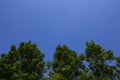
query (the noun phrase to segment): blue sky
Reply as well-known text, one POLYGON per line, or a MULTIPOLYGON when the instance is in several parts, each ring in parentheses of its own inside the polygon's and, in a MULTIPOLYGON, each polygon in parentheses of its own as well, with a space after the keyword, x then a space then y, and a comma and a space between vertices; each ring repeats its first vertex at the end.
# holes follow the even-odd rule
POLYGON ((27 41, 31 40, 33 43, 37 43, 38 46, 41 51, 45 53, 46 57, 46 59, 52 59, 53 55, 54 50, 55 52, 55 47, 59 44, 63 45, 64 44, 68 45, 70 49, 71 49, 75 50, 78 54, 83 53, 84 53, 85 46, 85 42, 88 41, 93 40, 97 43, 103 46, 103 48, 112 50, 116 56, 120 56, 120 4, 120 0, 0 0, 0 53, 4 53, 3 52, 7 53, 9 50, 11 45, 14 44, 18 46, 21 41, 27 41))

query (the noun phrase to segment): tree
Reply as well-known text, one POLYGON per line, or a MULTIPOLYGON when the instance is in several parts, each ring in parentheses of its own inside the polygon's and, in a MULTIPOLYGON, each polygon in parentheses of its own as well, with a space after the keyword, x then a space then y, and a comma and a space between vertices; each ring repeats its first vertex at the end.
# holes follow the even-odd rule
POLYGON ((85 67, 84 66, 82 62, 82 61, 84 58, 84 56, 83 55, 77 56, 76 52, 72 50, 69 49, 66 45, 62 46, 58 45, 56 48, 56 52, 55 50, 54 57, 52 63, 52 67, 50 68, 52 68, 50 72, 50 80, 75 80, 79 78, 79 74, 81 69, 85 67))
POLYGON ((85 57, 86 62, 88 62, 88 67, 89 71, 86 73, 91 75, 91 79, 89 80, 95 80, 93 79, 98 80, 104 80, 102 79, 109 80, 114 80, 115 76, 114 75, 115 70, 115 66, 110 65, 110 61, 111 62, 115 60, 115 58, 112 51, 111 50, 107 50, 105 51, 101 46, 97 44, 97 46, 94 42, 94 41, 89 42, 91 43, 87 42, 86 42, 85 57))
POLYGON ((43 74, 45 70, 45 66, 44 66, 45 64, 43 60, 44 56, 43 52, 42 54, 41 51, 37 48, 36 44, 31 44, 30 40, 29 42, 21 42, 19 47, 17 49, 14 45, 12 46, 11 47, 11 48, 8 54, 2 54, 0 60, 0 79, 11 80, 41 80, 43 78, 43 74))
POLYGON ((116 80, 120 80, 120 57, 117 57, 116 60, 116 80))

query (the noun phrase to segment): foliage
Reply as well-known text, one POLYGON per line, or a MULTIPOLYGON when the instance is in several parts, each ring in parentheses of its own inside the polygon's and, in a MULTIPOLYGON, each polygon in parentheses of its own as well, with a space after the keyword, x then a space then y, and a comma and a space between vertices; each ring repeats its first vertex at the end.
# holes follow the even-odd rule
POLYGON ((92 74, 92 80, 94 79, 101 80, 103 79, 108 80, 113 80, 115 76, 114 75, 115 70, 115 66, 112 66, 108 63, 112 63, 110 62, 114 61, 115 57, 113 56, 113 52, 110 50, 105 51, 100 45, 96 45, 94 42, 94 41, 89 42, 91 43, 87 42, 86 42, 85 57, 85 59, 88 63, 88 67, 89 71, 88 72, 91 76, 92 74))
POLYGON ((27 43, 22 42, 19 47, 20 48, 17 48, 13 45, 12 47, 11 45, 11 49, 8 54, 3 54, 1 55, 0 64, 0 79, 11 80, 36 80, 36 79, 38 80, 42 79, 44 70, 45 70, 44 64, 45 64, 43 60, 44 56, 44 54, 40 52, 41 51, 37 48, 36 44, 31 44, 31 42, 27 42, 27 43))
POLYGON ((55 51, 54 56, 52 63, 52 68, 50 74, 51 79, 54 75, 57 75, 62 76, 61 79, 62 80, 74 80, 78 78, 79 76, 80 71, 84 66, 82 62, 83 58, 84 59, 83 55, 77 56, 76 52, 72 50, 70 50, 65 44, 63 47, 59 45, 58 45, 56 49, 56 53, 55 51))
POLYGON ((1 54, 0 63, 0 80, 120 80, 120 57, 115 57, 112 51, 103 49, 99 44, 95 44, 95 42, 94 41, 88 42, 86 42, 86 46, 85 53, 83 54, 78 54, 74 51, 70 49, 65 45, 61 46, 62 45, 58 45, 56 48, 56 50, 54 53, 53 60, 51 61, 46 61, 46 66, 45 64, 44 57, 45 55, 38 49, 36 44, 32 44, 29 40, 29 42, 21 42, 18 48, 17 49, 15 45, 11 46, 11 47, 10 51, 6 54, 1 54), (44 76, 44 74, 46 71, 47 69, 47 74, 50 76, 44 76))

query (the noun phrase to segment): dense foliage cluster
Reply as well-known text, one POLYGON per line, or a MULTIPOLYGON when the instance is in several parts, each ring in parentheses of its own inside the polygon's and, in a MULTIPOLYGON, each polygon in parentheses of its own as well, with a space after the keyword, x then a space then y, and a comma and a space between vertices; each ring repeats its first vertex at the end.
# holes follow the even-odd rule
POLYGON ((54 53, 53 60, 51 61, 45 61, 44 59, 45 55, 38 49, 36 44, 32 44, 29 40, 29 42, 21 42, 18 48, 17 49, 15 45, 12 45, 10 51, 6 54, 1 54, 0 61, 0 80, 120 80, 120 57, 115 57, 112 51, 103 49, 100 45, 94 43, 94 41, 88 42, 86 42, 86 48, 84 54, 78 54, 74 51, 68 48, 66 45, 62 46, 58 45, 56 48, 56 50, 54 53), (49 76, 45 76, 46 72, 48 75, 49 76))

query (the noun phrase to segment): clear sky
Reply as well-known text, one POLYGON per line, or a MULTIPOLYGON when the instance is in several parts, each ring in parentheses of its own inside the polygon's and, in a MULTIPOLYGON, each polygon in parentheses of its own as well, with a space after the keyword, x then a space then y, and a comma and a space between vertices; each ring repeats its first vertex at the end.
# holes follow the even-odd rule
POLYGON ((78 54, 83 53, 84 53, 85 46, 85 42, 88 41, 93 40, 97 43, 103 46, 103 48, 112 50, 116 56, 120 56, 120 0, 0 0, 0 53, 4 53, 3 52, 7 53, 9 50, 11 45, 14 44, 18 46, 18 44, 22 41, 27 41, 31 40, 33 43, 37 43, 38 46, 41 51, 45 53, 46 57, 46 59, 52 59, 56 46, 59 44, 63 45, 64 44, 68 45, 69 48, 75 50, 78 54))

